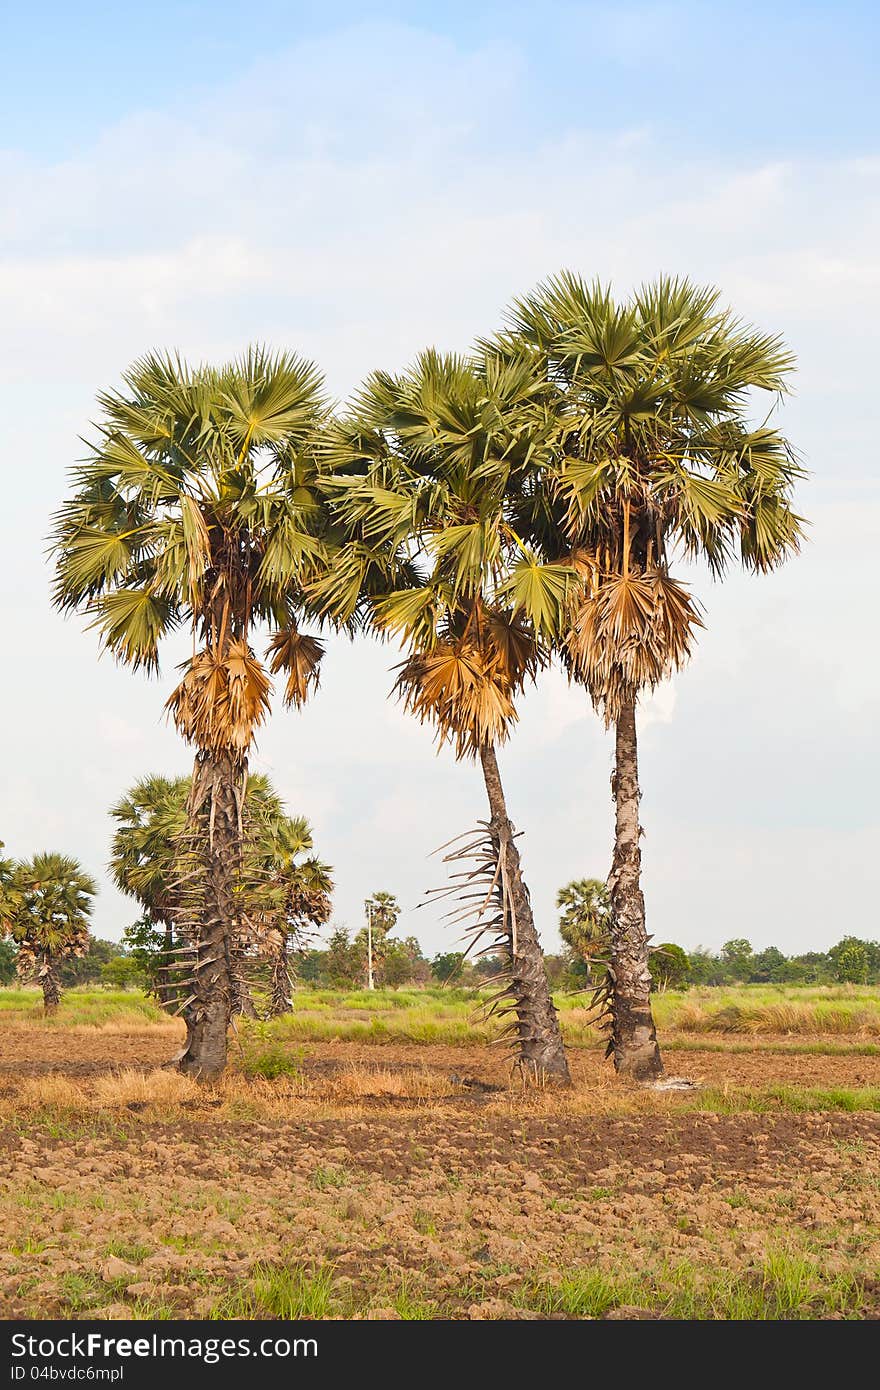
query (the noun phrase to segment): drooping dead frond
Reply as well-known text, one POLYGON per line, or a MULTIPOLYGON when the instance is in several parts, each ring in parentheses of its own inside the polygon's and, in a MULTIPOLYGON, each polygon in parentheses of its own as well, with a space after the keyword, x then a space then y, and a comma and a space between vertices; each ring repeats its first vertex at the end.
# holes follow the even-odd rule
POLYGON ((509 727, 516 719, 516 710, 499 672, 481 649, 473 644, 439 642, 430 653, 415 653, 399 666, 395 690, 403 699, 405 708, 424 722, 431 722, 437 727, 439 743, 452 742, 458 757, 476 754, 482 744, 504 741, 509 727))
POLYGON ((519 870, 512 826, 492 819, 450 842, 451 847, 442 859, 452 867, 448 886, 427 893, 427 901, 435 903, 446 898, 453 899, 453 907, 444 914, 447 924, 459 928, 466 945, 464 957, 500 954, 505 968, 492 978, 500 988, 480 1006, 479 1013, 484 1018, 510 1016, 499 1032, 497 1041, 509 1046, 519 1068, 529 1080, 536 1080, 536 1066, 529 1059, 534 1045, 540 1044, 534 1013, 533 991, 528 982, 530 970, 529 949, 520 937, 526 925, 517 919, 516 886, 519 870))
POLYGON ((653 688, 685 663, 689 656, 695 628, 704 626, 688 590, 658 568, 644 573, 614 574, 602 578, 591 591, 585 591, 574 615, 566 647, 571 672, 586 683, 594 703, 609 724, 618 717, 622 702, 645 687, 653 688))
POLYGON ((533 679, 544 657, 532 629, 520 616, 478 602, 469 614, 458 613, 429 648, 412 653, 399 667, 395 689, 408 711, 436 727, 440 744, 451 741, 458 757, 476 755, 481 747, 504 742, 518 717, 514 699, 529 678, 533 679))
POLYGON ((262 665, 244 641, 231 638, 224 649, 212 646, 206 647, 183 666, 184 676, 166 704, 180 733, 190 742, 219 754, 233 751, 244 754, 250 746, 255 728, 262 723, 268 712, 271 683, 262 665))
POLYGON ((320 678, 320 664, 325 652, 324 642, 300 631, 293 625, 272 634, 267 653, 270 658, 270 671, 273 675, 282 670, 288 675, 284 696, 285 704, 299 707, 304 704, 313 690, 317 689, 320 678))

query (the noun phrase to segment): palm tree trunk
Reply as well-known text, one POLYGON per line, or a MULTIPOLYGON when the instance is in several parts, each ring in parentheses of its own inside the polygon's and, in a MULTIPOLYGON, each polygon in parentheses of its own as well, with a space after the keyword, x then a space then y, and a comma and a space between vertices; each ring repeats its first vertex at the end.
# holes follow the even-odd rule
POLYGON ((245 960, 243 952, 236 949, 231 952, 230 959, 230 969, 232 988, 232 1015, 255 1019, 257 1014, 249 983, 245 974, 245 960))
POLYGON ((42 988, 45 1014, 51 1014, 56 1011, 60 1003, 61 992, 59 980, 51 963, 46 962, 40 980, 42 988))
POLYGON ((491 814, 490 831, 497 852, 506 852, 509 884, 516 927, 511 954, 512 991, 516 1009, 519 1065, 535 1076, 551 1078, 564 1085, 570 1085, 571 1081, 556 1010, 552 1000, 528 891, 522 877, 521 862, 507 808, 494 747, 488 744, 479 750, 491 814))
POLYGON ((285 936, 272 962, 271 979, 271 991, 269 1017, 275 1017, 293 1011, 292 984, 288 962, 287 941, 285 936))
POLYGON ((640 1081, 651 1081, 663 1075, 663 1064, 652 1015, 650 998, 649 941, 646 930, 644 899, 640 882, 641 867, 636 702, 634 697, 624 702, 616 726, 616 756, 613 790, 616 809, 615 842, 612 868, 608 880, 612 917, 612 1026, 611 1045, 616 1071, 640 1081))
POLYGON ((246 763, 230 754, 216 754, 202 749, 196 758, 189 804, 190 829, 201 867, 200 894, 195 921, 189 929, 196 949, 195 979, 191 987, 193 998, 186 1011, 187 1041, 178 1065, 183 1072, 206 1082, 218 1078, 225 1069, 227 1058, 227 1038, 233 999, 233 982, 231 964, 234 900, 240 854, 240 801, 244 791, 246 763))
POLYGON ((47 963, 41 976, 41 982, 44 1004, 44 1013, 50 1014, 56 1011, 60 1003, 61 993, 60 984, 53 965, 47 963))
POLYGON ((173 933, 171 921, 165 920, 165 934, 162 961, 157 972, 158 976, 157 985, 159 1002, 164 1007, 170 1007, 175 1001, 176 993, 170 979, 173 944, 173 933))

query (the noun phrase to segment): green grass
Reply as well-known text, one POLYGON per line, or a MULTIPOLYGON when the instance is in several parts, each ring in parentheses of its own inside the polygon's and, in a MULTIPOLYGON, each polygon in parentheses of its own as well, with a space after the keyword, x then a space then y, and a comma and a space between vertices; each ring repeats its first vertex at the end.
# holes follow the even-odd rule
MULTIPOLYGON (((669 1047, 741 1048, 759 1046, 761 1034, 790 1035, 791 1043, 769 1045, 791 1051, 851 1050, 855 1056, 880 1053, 880 1021, 880 986, 744 986, 728 988, 700 988, 654 995, 653 1006, 662 1041, 669 1047), (825 1035, 821 1042, 813 1037, 798 1044, 797 1035, 825 1035), (721 1043, 720 1034, 732 1041, 721 1043)), ((480 1009, 492 992, 434 987, 366 990, 298 990, 293 1013, 241 1034, 251 1052, 244 1069, 263 1076, 290 1074, 290 1058, 276 1043, 340 1040, 376 1044, 400 1042, 462 1045, 483 1043, 497 1036, 498 1023, 484 1019, 480 1009)), ((16 1023, 59 1029, 72 1026, 128 1025, 139 1028, 168 1019, 155 1002, 139 992, 79 988, 66 991, 57 1014, 43 1018, 39 992, 31 989, 0 989, 0 1025, 16 1023)), ((572 1047, 598 1047, 604 1039, 591 1022, 588 994, 556 994, 565 1041, 572 1047)))
POLYGON ((75 1026, 99 1026, 116 1023, 128 1023, 140 1026, 167 1020, 167 1016, 153 999, 148 999, 140 990, 126 991, 76 988, 65 991, 62 995, 61 1005, 56 1013, 47 1017, 43 1014, 42 997, 40 990, 22 988, 0 990, 0 1024, 22 1024, 42 1026, 53 1029, 75 1026))
POLYGON ((880 1087, 798 1087, 786 1085, 771 1084, 759 1089, 734 1087, 728 1089, 708 1088, 686 1097, 682 1108, 723 1114, 784 1112, 801 1113, 837 1111, 851 1112, 880 1112, 880 1087))
MULTIPOLYGON (((511 1288, 505 1283, 504 1298, 514 1306, 545 1317, 604 1318, 617 1309, 635 1309, 664 1318, 682 1320, 809 1320, 826 1317, 860 1318, 865 1308, 865 1291, 861 1278, 853 1272, 829 1273, 818 1259, 780 1249, 771 1251, 752 1268, 737 1273, 684 1262, 663 1265, 651 1273, 591 1268, 571 1270, 551 1279, 539 1275, 511 1288)), ((495 1272, 452 1292, 448 1303, 419 1295, 406 1278, 387 1295, 379 1288, 369 1298, 336 1281, 331 1266, 311 1267, 258 1265, 246 1283, 220 1297, 208 1316, 214 1319, 317 1319, 348 1316, 374 1308, 390 1307, 405 1321, 461 1316, 461 1304, 496 1298, 495 1272)))
POLYGON ((208 1314, 209 1318, 222 1320, 267 1318, 280 1320, 319 1319, 341 1310, 339 1297, 334 1295, 332 1270, 326 1267, 309 1270, 302 1267, 276 1267, 258 1264, 254 1269, 249 1285, 222 1298, 208 1314))
POLYGON ((511 1301, 547 1316, 560 1313, 571 1318, 602 1318, 616 1308, 643 1308, 663 1317, 684 1320, 805 1320, 831 1316, 858 1317, 864 1301, 863 1283, 853 1274, 827 1274, 822 1266, 802 1256, 779 1251, 769 1253, 757 1268, 739 1276, 726 1271, 700 1269, 687 1262, 661 1268, 656 1275, 610 1273, 594 1269, 572 1271, 553 1284, 536 1282, 523 1288, 511 1301))

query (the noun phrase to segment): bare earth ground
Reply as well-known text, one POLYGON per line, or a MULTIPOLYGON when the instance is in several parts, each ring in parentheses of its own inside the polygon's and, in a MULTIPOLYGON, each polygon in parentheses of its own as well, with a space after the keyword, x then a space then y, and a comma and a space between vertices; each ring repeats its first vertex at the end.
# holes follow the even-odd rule
POLYGON ((176 1051, 179 1028, 167 1023, 143 1027, 41 1029, 7 1025, 0 1033, 0 1223, 0 1297, 5 1317, 131 1316, 557 1317, 576 1316, 880 1316, 880 1113, 835 1109, 830 1088, 880 1088, 880 1055, 793 1055, 782 1039, 762 1038, 762 1051, 669 1051, 667 1067, 704 1084, 696 1095, 636 1093, 616 1083, 596 1048, 573 1050, 574 1091, 566 1096, 525 1091, 511 1082, 505 1057, 492 1047, 318 1042, 290 1049, 301 1069, 272 1080, 234 1076, 214 1091, 202 1089, 160 1066, 176 1051))

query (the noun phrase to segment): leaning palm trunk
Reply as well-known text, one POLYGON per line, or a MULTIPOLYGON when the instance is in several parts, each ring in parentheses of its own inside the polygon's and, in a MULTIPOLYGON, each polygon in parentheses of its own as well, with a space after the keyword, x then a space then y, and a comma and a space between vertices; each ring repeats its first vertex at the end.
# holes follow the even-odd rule
POLYGON ((246 760, 231 754, 201 750, 196 757, 188 809, 188 835, 194 847, 198 885, 195 910, 185 933, 193 948, 194 974, 186 1007, 187 1041, 179 1062, 181 1071, 202 1080, 215 1080, 225 1069, 227 1058, 227 1035, 233 1005, 232 934, 235 907, 234 894, 239 872, 240 846, 240 816, 246 776, 246 760))
POLYGON ((570 1085, 570 1075, 561 1035, 557 1013, 551 997, 528 890, 522 878, 521 862, 512 824, 509 818, 495 751, 491 744, 480 747, 480 757, 491 812, 490 833, 497 856, 505 855, 513 923, 510 959, 510 993, 514 1001, 517 1020, 516 1033, 519 1066, 536 1077, 548 1076, 566 1085, 570 1085))
POLYGON ((615 844, 612 868, 608 880, 612 918, 611 971, 611 1047, 616 1071, 640 1081, 653 1080, 663 1075, 663 1065, 654 1025, 650 1000, 649 941, 646 930, 644 899, 640 882, 641 864, 639 806, 640 799, 635 696, 624 697, 616 725, 616 761, 613 788, 616 810, 615 844))
POLYGON ((61 994, 60 983, 52 963, 49 959, 46 959, 40 973, 40 983, 42 988, 45 1014, 50 1014, 56 1011, 60 1003, 61 994))
POLYGON ((282 933, 281 943, 272 960, 271 977, 271 988, 269 1016, 274 1017, 291 1012, 293 1008, 292 983, 288 962, 287 935, 282 933))

